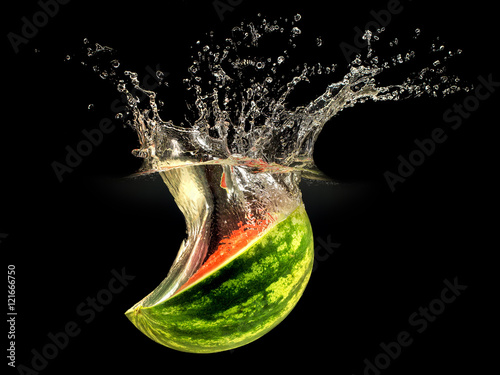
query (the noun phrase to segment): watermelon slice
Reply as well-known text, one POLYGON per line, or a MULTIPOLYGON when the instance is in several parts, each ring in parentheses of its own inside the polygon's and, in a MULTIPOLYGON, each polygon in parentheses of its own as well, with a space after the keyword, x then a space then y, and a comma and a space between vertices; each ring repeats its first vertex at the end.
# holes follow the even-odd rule
POLYGON ((305 208, 301 203, 291 214, 279 221, 264 221, 241 227, 232 233, 189 279, 173 293, 166 294, 162 289, 152 298, 148 296, 127 311, 126 315, 139 330, 156 342, 177 350, 196 353, 210 353, 233 349, 252 342, 271 330, 289 314, 303 293, 310 276, 314 258, 312 229, 305 208))

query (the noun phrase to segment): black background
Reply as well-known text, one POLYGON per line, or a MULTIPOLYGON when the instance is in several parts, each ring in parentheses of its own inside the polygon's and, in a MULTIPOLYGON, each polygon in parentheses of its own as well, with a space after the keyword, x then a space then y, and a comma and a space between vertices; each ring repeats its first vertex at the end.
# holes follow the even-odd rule
MULTIPOLYGON (((492 190, 496 186, 495 141, 497 91, 453 132, 442 119, 443 112, 471 94, 461 93, 441 99, 421 98, 403 102, 369 103, 344 111, 325 127, 315 148, 315 159, 322 170, 341 184, 335 185, 304 183, 304 199, 317 238, 341 244, 327 259, 319 262, 304 296, 290 316, 272 332, 253 343, 233 351, 208 355, 183 354, 157 345, 133 327, 122 313, 152 290, 166 275, 185 233, 182 216, 159 178, 122 179, 139 169, 140 162, 129 153, 138 144, 132 131, 113 119, 116 128, 60 183, 50 163, 65 160, 67 145, 75 146, 82 138, 82 130, 97 128, 101 119, 115 116, 109 105, 118 97, 113 87, 80 65, 77 55, 85 38, 117 49, 121 63, 144 76, 146 67, 159 65, 171 83, 172 116, 178 116, 184 98, 176 83, 186 76, 190 53, 189 46, 212 30, 226 36, 234 25, 254 18, 258 12, 269 18, 302 14, 301 28, 305 37, 323 36, 323 46, 318 56, 323 63, 338 63, 341 72, 346 63, 338 44, 345 42, 352 44, 356 26, 362 28, 372 17, 369 11, 387 8, 387 1, 337 2, 243 1, 220 19, 211 1, 70 1, 16 53, 6 37, 9 32, 20 34, 23 16, 30 18, 40 7, 33 0, 9 5, 3 13, 3 118, 1 130, 1 213, 0 217, 1 251, 7 263, 16 265, 16 363, 31 367, 32 349, 40 351, 49 341, 46 334, 61 332, 68 321, 75 321, 82 330, 40 373, 48 374, 200 372, 273 371, 308 370, 342 374, 363 374, 365 358, 371 361, 381 352, 380 343, 394 341, 400 332, 409 331, 414 340, 381 374, 477 372, 485 370, 494 353, 487 339, 491 338, 494 295, 492 264, 497 241, 489 241, 497 211, 492 190), (449 138, 392 193, 382 174, 398 169, 398 155, 406 156, 415 148, 413 140, 427 138, 436 127, 445 128, 449 138), (408 317, 440 296, 445 278, 469 286, 422 334, 409 324, 408 317), (124 269, 136 278, 87 324, 76 312, 77 306, 107 286, 112 271, 124 269)), ((462 2, 447 1, 403 1, 404 11, 393 17, 386 33, 404 38, 419 26, 428 45, 436 35, 452 50, 459 48, 465 52, 450 64, 451 71, 474 85, 480 75, 499 81, 495 10, 486 1, 462 2)))

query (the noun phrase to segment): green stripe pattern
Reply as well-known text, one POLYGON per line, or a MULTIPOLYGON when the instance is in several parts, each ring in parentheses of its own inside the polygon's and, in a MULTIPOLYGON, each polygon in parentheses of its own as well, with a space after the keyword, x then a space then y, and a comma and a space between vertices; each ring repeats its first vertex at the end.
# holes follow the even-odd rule
POLYGON ((314 258, 314 250, 312 229, 306 212, 302 203, 298 208, 282 221, 277 223, 233 259, 194 284, 164 301, 152 306, 146 307, 139 303, 125 313, 137 328, 153 340, 170 348, 185 352, 200 353, 211 353, 233 349, 249 343, 264 335, 281 322, 293 309, 302 295, 310 276, 314 258))

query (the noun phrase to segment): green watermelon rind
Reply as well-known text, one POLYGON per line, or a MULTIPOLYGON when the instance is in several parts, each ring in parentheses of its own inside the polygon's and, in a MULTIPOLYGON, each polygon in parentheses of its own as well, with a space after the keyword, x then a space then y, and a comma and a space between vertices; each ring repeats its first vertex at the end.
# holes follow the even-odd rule
POLYGON ((139 303, 125 313, 137 328, 154 341, 176 350, 195 353, 211 353, 233 349, 249 343, 259 338, 279 324, 293 309, 302 295, 308 282, 312 269, 314 257, 314 250, 312 229, 303 203, 283 220, 272 227, 258 239, 232 259, 187 288, 158 304, 146 308, 139 303))

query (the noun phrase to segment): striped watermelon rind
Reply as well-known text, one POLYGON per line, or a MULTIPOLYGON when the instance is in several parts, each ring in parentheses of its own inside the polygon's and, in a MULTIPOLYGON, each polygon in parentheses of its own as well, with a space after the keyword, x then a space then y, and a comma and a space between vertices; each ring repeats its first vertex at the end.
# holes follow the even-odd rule
POLYGON ((233 349, 249 343, 259 338, 279 324, 293 309, 302 295, 308 282, 312 269, 314 257, 314 250, 312 229, 303 203, 288 216, 268 229, 259 237, 243 249, 231 260, 180 292, 157 304, 146 307, 139 302, 125 313, 137 328, 154 341, 176 350, 195 353, 211 353, 233 349))

